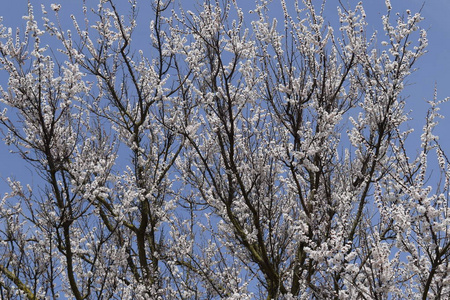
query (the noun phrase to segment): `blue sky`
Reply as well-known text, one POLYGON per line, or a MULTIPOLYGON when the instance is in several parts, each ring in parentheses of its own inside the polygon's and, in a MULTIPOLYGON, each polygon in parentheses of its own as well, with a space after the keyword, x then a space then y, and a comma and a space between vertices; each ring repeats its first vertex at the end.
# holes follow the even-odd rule
MULTIPOLYGON (((416 65, 418 71, 409 78, 409 84, 405 90, 404 95, 409 96, 407 100, 407 109, 413 110, 411 116, 415 119, 410 122, 410 126, 415 128, 418 134, 424 123, 424 119, 427 107, 425 100, 432 100, 435 83, 438 89, 438 98, 443 98, 450 95, 450 1, 442 0, 429 0, 425 3, 421 0, 391 0, 394 12, 404 13, 408 9, 415 13, 423 6, 422 14, 425 19, 422 23, 422 27, 427 29, 429 42, 428 53, 420 59, 416 65)), ((8 191, 4 181, 8 176, 15 176, 18 180, 22 179, 36 181, 40 179, 32 176, 34 172, 16 155, 11 155, 7 147, 1 142, 0 147, 1 162, 0 167, 0 196, 8 191)), ((3 17, 3 25, 10 27, 24 27, 25 21, 20 17, 27 13, 27 1, 23 0, 10 1, 0 0, 2 9, 0 13, 3 17)), ((369 29, 380 29, 381 17, 385 10, 384 0, 365 0, 364 5, 368 17, 369 29)), ((81 12, 81 0, 32 0, 36 12, 40 11, 41 2, 51 11, 49 7, 51 3, 58 3, 62 4, 61 13, 66 16, 72 13, 81 12)), ((441 112, 449 117, 440 123, 437 133, 441 135, 441 141, 445 149, 450 153, 450 141, 446 141, 446 132, 450 124, 450 102, 442 106, 441 112)), ((327 11, 335 12, 339 1, 329 0, 327 4, 327 11)), ((5 87, 8 78, 0 72, 0 84, 5 87)), ((245 0, 236 0, 250 8, 253 1, 245 0)), ((350 3, 354 5, 357 1, 353 0, 342 0, 343 3, 350 3)), ((98 1, 94 0, 85 1, 95 6, 98 1)), ((142 4, 148 6, 150 0, 144 0, 142 4)), ((70 18, 63 18, 63 19, 70 23, 70 18)), ((189 0, 184 3, 193 3, 189 0)), ((117 0, 121 2, 126 0, 117 0)), ((143 26, 147 28, 148 24, 143 26)))

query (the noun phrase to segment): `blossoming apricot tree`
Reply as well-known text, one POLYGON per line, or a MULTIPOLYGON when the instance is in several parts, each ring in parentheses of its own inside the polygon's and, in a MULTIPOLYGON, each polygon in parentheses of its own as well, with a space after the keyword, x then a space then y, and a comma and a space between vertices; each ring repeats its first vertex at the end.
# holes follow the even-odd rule
POLYGON ((418 27, 422 17, 409 11, 395 16, 388 0, 382 22, 384 35, 368 33, 363 4, 338 9, 339 22, 333 27, 325 18, 322 6, 315 6, 312 0, 279 2, 282 12, 277 20, 270 13, 268 2, 257 0, 251 12, 242 10, 238 0, 206 1, 187 11, 175 1, 152 0, 152 15, 147 24, 138 23, 138 11, 148 4, 132 2, 125 8, 115 0, 101 0, 95 8, 80 4, 80 16, 73 16, 70 26, 60 18, 65 4, 42 7, 42 20, 38 20, 30 3, 24 32, 0 26, 0 66, 10 79, 2 83, 0 124, 5 142, 30 165, 40 179, 33 185, 9 179, 10 191, 4 194, 0 204, 0 292, 2 299, 189 299, 445 299, 450 294, 449 237, 449 161, 432 132, 439 116, 437 99, 431 100, 417 156, 406 148, 408 117, 402 95, 405 81, 427 46, 426 33, 418 27), (428 160, 436 156, 438 178, 428 181, 428 160), (137 32, 149 25, 145 43, 137 32))

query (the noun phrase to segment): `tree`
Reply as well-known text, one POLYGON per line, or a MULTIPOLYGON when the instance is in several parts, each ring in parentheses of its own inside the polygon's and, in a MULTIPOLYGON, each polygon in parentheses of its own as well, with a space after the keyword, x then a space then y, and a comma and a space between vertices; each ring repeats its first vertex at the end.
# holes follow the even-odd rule
POLYGON ((445 299, 450 293, 448 192, 450 176, 449 161, 432 132, 439 117, 437 96, 430 104, 417 156, 411 159, 406 143, 411 130, 405 129, 408 118, 402 93, 406 79, 427 46, 426 32, 419 29, 420 14, 394 15, 388 0, 382 23, 385 36, 368 33, 363 4, 338 9, 339 23, 336 30, 324 19, 323 6, 314 6, 311 0, 291 3, 281 0, 282 18, 280 23, 269 14, 269 3, 257 1, 251 15, 239 7, 237 1, 205 1, 190 12, 169 1, 153 0, 148 46, 136 37, 139 6, 133 0, 125 9, 113 0, 103 0, 94 8, 83 6, 84 21, 72 16, 72 32, 59 18, 65 7, 51 4, 51 14, 42 9, 42 22, 38 22, 30 3, 25 32, 1 27, 0 64, 10 77, 0 92, 4 109, 0 117, 5 142, 41 177, 35 187, 10 179, 11 191, 4 195, 0 207, 0 292, 4 299, 51 299, 64 296, 75 299, 393 299, 445 299), (432 153, 436 152, 438 178, 428 181, 432 153))

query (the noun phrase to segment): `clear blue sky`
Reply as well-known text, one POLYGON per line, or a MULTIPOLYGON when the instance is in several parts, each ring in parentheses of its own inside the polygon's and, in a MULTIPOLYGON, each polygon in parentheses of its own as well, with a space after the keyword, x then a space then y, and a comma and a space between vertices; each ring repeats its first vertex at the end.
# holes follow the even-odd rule
MULTIPOLYGON (((404 13, 407 8, 416 13, 424 5, 422 14, 425 19, 421 24, 428 32, 429 45, 428 49, 429 53, 422 57, 416 65, 419 69, 409 80, 410 85, 405 88, 405 95, 409 95, 407 108, 413 110, 414 121, 410 123, 412 127, 415 127, 417 132, 422 128, 427 107, 424 100, 432 98, 435 84, 437 84, 439 99, 450 95, 450 1, 444 0, 429 0, 424 3, 422 0, 391 0, 393 11, 404 13)), ((2 141, 0 145, 0 197, 9 190, 4 183, 4 179, 9 176, 15 175, 17 179, 24 179, 26 184, 33 172, 25 163, 16 156, 12 156, 2 141)), ((1 8, 0 13, 3 17, 3 24, 9 27, 24 27, 24 20, 20 17, 27 13, 27 0, 0 0, 1 8)), ((385 11, 384 0, 365 0, 364 5, 368 18, 370 28, 380 28, 381 16, 385 11)), ((80 12, 81 0, 32 0, 36 12, 40 12, 40 3, 45 4, 49 12, 51 11, 49 7, 51 3, 58 3, 62 4, 61 13, 67 15, 80 12)), ((448 119, 442 121, 437 132, 441 137, 441 141, 448 154, 450 154, 450 142, 445 134, 447 129, 450 125, 450 102, 443 106, 441 111, 444 115, 448 115, 448 119)), ((334 0, 329 0, 327 6, 329 11, 335 11, 338 1, 334 0)), ((252 0, 236 0, 250 9, 252 0)), ((0 73, 0 84, 6 86, 7 78, 0 73)), ((357 1, 353 0, 343 0, 343 4, 350 2, 353 6, 357 1)), ((148 7, 150 0, 141 0, 142 4, 148 7)), ((97 4, 98 0, 86 0, 87 3, 97 4)), ((64 18, 68 22, 72 21, 68 18, 64 18)), ((40 179, 34 178, 35 183, 40 179)), ((118 0, 118 2, 125 2, 125 0, 118 0)), ((148 28, 146 23, 143 27, 148 28)))

